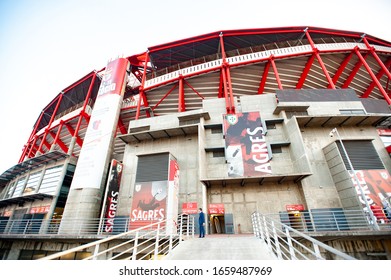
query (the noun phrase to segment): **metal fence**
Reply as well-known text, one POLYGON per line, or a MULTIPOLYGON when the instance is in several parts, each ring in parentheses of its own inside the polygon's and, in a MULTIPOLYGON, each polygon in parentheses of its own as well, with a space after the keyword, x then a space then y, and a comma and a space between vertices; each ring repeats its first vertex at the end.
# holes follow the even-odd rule
MULTIPOLYGON (((36 219, 6 219, 0 220, 0 235, 60 235, 84 236, 93 235, 114 235, 129 231, 129 227, 131 224, 130 217, 120 217, 113 219, 36 219)), ((177 218, 182 224, 184 220, 190 222, 191 218, 186 215, 182 215, 177 218)), ((181 225, 186 226, 185 232, 192 232, 194 224, 189 223, 181 225)))
POLYGON ((113 235, 65 251, 52 254, 42 258, 39 260, 55 260, 66 259, 68 255, 80 252, 87 252, 86 257, 82 260, 94 260, 98 259, 111 260, 123 260, 127 259, 134 260, 157 260, 168 254, 179 244, 184 240, 190 238, 194 238, 194 218, 187 215, 179 215, 178 221, 166 220, 148 225, 140 228, 113 235))
POLYGON ((280 221, 283 225, 287 225, 296 230, 302 232, 314 232, 337 231, 391 231, 391 221, 386 218, 381 219, 377 219, 377 223, 373 224, 368 214, 362 210, 345 210, 341 208, 327 208, 323 209, 312 209, 305 211, 281 212, 277 214, 266 214, 264 215, 274 220, 280 221))
POLYGON ((263 215, 257 212, 252 214, 252 223, 255 236, 265 241, 270 251, 274 253, 280 260, 309 260, 313 259, 320 260, 331 259, 354 260, 355 258, 337 250, 311 237, 288 225, 282 223, 272 217, 263 215))

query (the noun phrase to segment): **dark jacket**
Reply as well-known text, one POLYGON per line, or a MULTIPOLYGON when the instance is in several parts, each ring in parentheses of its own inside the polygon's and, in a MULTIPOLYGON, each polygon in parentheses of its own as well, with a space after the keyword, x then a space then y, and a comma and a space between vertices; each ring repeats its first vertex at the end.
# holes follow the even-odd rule
POLYGON ((205 223, 205 216, 203 212, 200 212, 199 215, 199 224, 201 225, 205 223))

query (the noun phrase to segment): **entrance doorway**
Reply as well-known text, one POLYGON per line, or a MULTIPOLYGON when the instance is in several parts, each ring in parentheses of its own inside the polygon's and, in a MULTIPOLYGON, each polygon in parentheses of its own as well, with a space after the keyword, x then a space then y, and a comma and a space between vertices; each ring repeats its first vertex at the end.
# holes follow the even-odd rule
POLYGON ((224 234, 225 232, 225 221, 224 214, 211 214, 209 217, 210 231, 209 229, 210 234, 224 234))

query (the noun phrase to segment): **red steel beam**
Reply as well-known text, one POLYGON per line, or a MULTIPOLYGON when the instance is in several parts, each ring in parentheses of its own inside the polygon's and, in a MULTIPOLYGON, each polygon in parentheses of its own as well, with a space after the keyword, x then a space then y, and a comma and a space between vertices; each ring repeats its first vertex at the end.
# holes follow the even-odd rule
POLYGON ((301 75, 297 84, 296 85, 296 89, 301 89, 311 68, 315 58, 316 57, 315 54, 312 54, 309 59, 308 59, 304 69, 301 75))
POLYGON ((152 109, 153 110, 155 110, 162 102, 174 89, 177 89, 175 88, 179 85, 178 84, 174 84, 172 88, 162 97, 152 109))
POLYGON ((53 122, 59 107, 61 103, 62 99, 64 95, 64 93, 60 95, 55 108, 53 112, 52 113, 50 120, 47 126, 47 127, 44 132, 42 141, 41 142, 37 152, 42 152, 42 146, 46 141, 46 137, 49 132, 51 128, 51 125, 53 122))
POLYGON ((60 129, 55 135, 55 133, 51 131, 50 134, 54 139, 54 140, 50 148, 51 149, 54 145, 58 145, 66 154, 68 152, 68 148, 64 143, 64 142, 60 140, 58 136, 59 134, 60 129))
MULTIPOLYGON (((143 71, 141 84, 139 88, 139 96, 136 113, 135 119, 138 120, 140 116, 141 104, 142 99, 144 100, 145 98, 145 94, 144 90, 146 78, 147 72, 147 65, 149 61, 149 53, 147 50, 145 58, 144 67, 143 71), (143 98, 141 98, 142 96, 143 98)), ((144 105, 145 106, 146 106, 145 102, 144 105)))
POLYGON ((235 108, 234 97, 232 87, 232 81, 230 73, 230 67, 228 66, 227 65, 226 70, 228 86, 229 97, 230 99, 231 109, 230 113, 233 114, 235 114, 235 108))
MULTIPOLYGON (((355 65, 348 77, 345 81, 341 88, 348 88, 350 84, 359 70, 363 63, 360 59, 355 65)), ((365 54, 365 56, 364 60, 368 55, 369 54, 365 54)))
POLYGON ((371 54, 375 59, 380 66, 388 77, 390 80, 391 78, 391 74, 387 67, 384 64, 377 54, 374 47, 370 46, 370 45, 365 37, 363 37, 363 40, 369 50, 371 54))
MULTIPOLYGON (((367 98, 369 96, 373 89, 376 85, 375 81, 372 81, 371 83, 362 95, 361 98, 367 98)), ((381 68, 377 74, 376 73, 376 77, 379 81, 381 78, 384 74, 385 73, 383 69, 381 68)), ((391 57, 385 64, 386 67, 390 67, 391 65, 391 57)))
POLYGON ((202 99, 204 99, 204 98, 195 88, 190 85, 192 84, 190 84, 184 79, 183 78, 184 83, 190 88, 202 99))
POLYGON ((70 133, 73 137, 76 137, 76 142, 81 148, 83 144, 83 141, 78 135, 76 132, 76 129, 73 129, 71 125, 70 127, 70 124, 65 124, 66 127, 70 133))
MULTIPOLYGON (((353 51, 348 54, 340 65, 337 71, 333 77, 332 79, 334 84, 336 84, 340 76, 343 72, 353 56, 354 52, 353 51)), ((327 87, 330 88, 330 85, 327 87)))
POLYGON ((179 98, 178 99, 178 112, 184 112, 186 111, 185 102, 184 85, 183 76, 181 75, 179 75, 178 85, 179 90, 178 91, 179 98))
POLYGON ((118 121, 118 125, 117 125, 122 135, 123 134, 127 134, 127 130, 121 118, 119 117, 118 121))
POLYGON ((235 108, 233 100, 233 96, 231 78, 229 71, 229 66, 226 57, 224 42, 222 33, 221 32, 219 36, 222 58, 222 64, 221 68, 222 74, 223 79, 224 93, 226 104, 226 110, 227 114, 230 114, 235 113, 235 108))
POLYGON ((218 97, 219 98, 223 98, 224 96, 224 91, 223 76, 223 72, 221 69, 220 73, 219 82, 218 97))
POLYGON ((305 32, 306 36, 310 43, 312 49, 325 75, 330 87, 333 89, 335 89, 335 87, 334 83, 331 78, 327 70, 323 61, 320 56, 319 51, 316 47, 308 31, 308 30, 303 31, 305 32))
POLYGON ((264 91, 265 86, 271 63, 270 61, 271 60, 267 61, 264 67, 263 75, 262 76, 259 87, 258 88, 258 94, 262 94, 264 91))
POLYGON ((391 104, 391 100, 390 98, 375 75, 368 64, 367 63, 364 58, 361 54, 357 46, 355 49, 356 56, 357 55, 361 61, 371 77, 374 82, 375 80, 376 85, 379 89, 389 106, 391 104))
POLYGON ((270 60, 275 76, 278 86, 278 87, 281 91, 283 89, 281 81, 279 75, 276 65, 274 61, 274 57, 272 55, 270 59, 270 60))
MULTIPOLYGON (((72 139, 76 137, 76 141, 81 148, 83 142, 78 135, 81 125, 84 116, 87 121, 88 124, 89 118, 88 119, 87 116, 86 109, 92 92, 93 86, 95 82, 97 74, 95 73, 92 79, 86 96, 83 105, 83 107, 79 114, 78 119, 75 130, 67 124, 65 125, 72 136, 72 139)), ((70 153, 73 153, 73 145, 72 145, 71 149, 70 153)))
MULTIPOLYGON (((27 156, 27 158, 30 158, 35 155, 35 152, 33 150, 34 147, 39 148, 35 146, 36 143, 38 139, 38 138, 35 134, 35 138, 34 136, 33 141, 30 147, 29 152, 27 156)), ((18 161, 20 162, 24 161, 22 160, 23 161, 18 161)))

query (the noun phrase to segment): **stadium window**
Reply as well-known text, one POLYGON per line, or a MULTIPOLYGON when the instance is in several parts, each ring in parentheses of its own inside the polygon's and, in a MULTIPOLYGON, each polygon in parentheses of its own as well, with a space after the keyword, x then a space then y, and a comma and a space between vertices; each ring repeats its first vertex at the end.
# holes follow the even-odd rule
POLYGON ((211 131, 212 134, 218 134, 222 133, 222 128, 220 127, 215 127, 217 128, 212 128, 211 131))
POLYGON ((268 130, 271 129, 276 129, 276 124, 274 123, 266 123, 266 125, 268 130))
POLYGON ((289 117, 289 119, 293 117, 294 116, 299 116, 308 115, 308 112, 306 111, 286 111, 286 115, 288 119, 289 117))
POLYGON ((272 150, 272 154, 282 153, 282 147, 280 146, 273 146, 272 144, 271 148, 272 150))
POLYGON ((214 159, 215 158, 220 157, 225 157, 225 152, 223 151, 214 151, 213 154, 214 159))
POLYGON ((366 114, 364 110, 362 109, 341 109, 339 110, 342 115, 361 115, 366 114))

